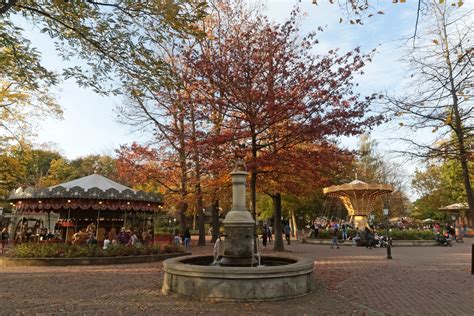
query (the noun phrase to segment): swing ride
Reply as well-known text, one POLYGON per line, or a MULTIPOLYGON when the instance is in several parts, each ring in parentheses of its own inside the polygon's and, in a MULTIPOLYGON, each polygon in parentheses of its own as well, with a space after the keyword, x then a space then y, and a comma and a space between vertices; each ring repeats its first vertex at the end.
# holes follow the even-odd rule
POLYGON ((389 184, 368 184, 359 180, 355 180, 346 184, 330 186, 323 189, 323 193, 327 196, 339 199, 343 204, 347 210, 351 223, 353 223, 355 228, 362 230, 368 225, 368 218, 373 209, 374 203, 378 197, 391 193, 393 190, 393 186, 389 184))

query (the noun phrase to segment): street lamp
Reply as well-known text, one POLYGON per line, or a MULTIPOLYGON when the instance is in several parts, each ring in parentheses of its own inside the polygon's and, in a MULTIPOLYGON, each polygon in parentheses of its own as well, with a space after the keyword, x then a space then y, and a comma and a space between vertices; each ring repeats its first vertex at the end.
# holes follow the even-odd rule
POLYGON ((172 244, 173 239, 174 235, 173 237, 172 226, 172 219, 170 218, 168 218, 168 223, 169 227, 168 225, 169 231, 169 244, 172 244))
POLYGON ((375 220, 375 216, 374 214, 370 214, 369 217, 369 221, 372 226, 374 225, 375 220))
POLYGON ((388 230, 389 224, 389 217, 388 219, 389 212, 389 208, 387 203, 385 203, 384 206, 383 210, 383 214, 386 218, 386 227, 387 245, 386 247, 387 251, 387 259, 392 259, 391 250, 391 244, 389 236, 389 228, 388 230))

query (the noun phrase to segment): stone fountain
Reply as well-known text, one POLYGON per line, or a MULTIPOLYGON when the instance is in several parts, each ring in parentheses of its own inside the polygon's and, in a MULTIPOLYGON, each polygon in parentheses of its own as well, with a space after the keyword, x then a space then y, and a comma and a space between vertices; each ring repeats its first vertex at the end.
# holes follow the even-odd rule
POLYGON ((227 301, 263 301, 284 299, 308 294, 312 291, 314 280, 313 274, 314 264, 312 260, 287 256, 260 256, 258 262, 253 252, 254 246, 254 237, 253 233, 254 221, 246 207, 245 196, 246 178, 248 174, 244 162, 238 159, 231 174, 232 182, 233 201, 232 208, 224 220, 225 236, 223 257, 216 261, 213 256, 187 256, 164 260, 164 277, 162 292, 167 295, 175 294, 200 300, 227 301))

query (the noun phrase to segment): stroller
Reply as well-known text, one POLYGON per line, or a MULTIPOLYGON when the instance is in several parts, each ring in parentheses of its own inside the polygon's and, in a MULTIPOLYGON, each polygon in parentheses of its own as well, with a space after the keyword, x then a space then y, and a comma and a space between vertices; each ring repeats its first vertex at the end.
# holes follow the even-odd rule
POLYGON ((436 241, 442 245, 451 247, 452 246, 452 242, 450 238, 449 239, 449 234, 448 236, 439 234, 436 237, 436 241))

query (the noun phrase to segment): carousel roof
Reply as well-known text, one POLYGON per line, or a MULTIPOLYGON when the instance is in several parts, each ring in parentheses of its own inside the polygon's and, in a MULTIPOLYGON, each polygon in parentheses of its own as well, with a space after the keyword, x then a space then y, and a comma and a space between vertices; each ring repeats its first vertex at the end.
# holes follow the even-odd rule
POLYGON ((360 191, 360 194, 373 194, 378 195, 385 194, 389 193, 393 191, 393 186, 390 184, 368 184, 359 180, 355 180, 346 184, 330 186, 323 189, 323 194, 336 195, 345 195, 349 193, 353 194, 360 191))
POLYGON ((80 187, 86 190, 93 188, 98 188, 104 191, 110 189, 114 189, 120 192, 127 189, 132 191, 132 189, 109 179, 105 177, 98 174, 91 174, 91 175, 81 178, 60 184, 49 188, 50 189, 57 187, 62 187, 68 189, 70 189, 76 186, 80 187))
POLYGON ((368 184, 359 180, 355 180, 350 183, 323 188, 323 194, 340 199, 348 211, 349 215, 366 215, 372 211, 376 198, 382 195, 388 194, 393 191, 393 186, 389 184, 368 184))
POLYGON ((439 208, 438 209, 438 210, 443 211, 448 211, 455 212, 463 210, 469 210, 469 207, 467 203, 457 203, 453 204, 439 208))
POLYGON ((163 204, 162 195, 157 193, 149 193, 142 191, 135 191, 127 187, 95 173, 88 176, 47 188, 37 189, 30 187, 25 189, 19 188, 10 193, 9 200, 14 201, 18 200, 45 199, 79 199, 108 200, 139 201, 163 204))

